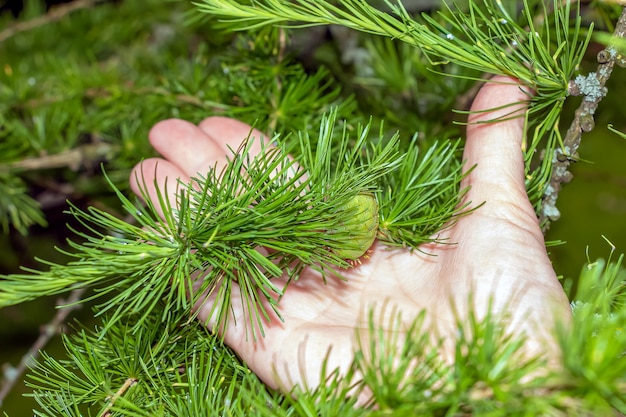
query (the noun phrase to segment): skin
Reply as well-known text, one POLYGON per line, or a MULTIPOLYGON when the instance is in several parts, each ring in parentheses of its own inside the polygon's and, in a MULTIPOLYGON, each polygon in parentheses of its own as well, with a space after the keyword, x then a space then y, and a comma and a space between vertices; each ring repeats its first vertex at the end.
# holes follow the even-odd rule
MULTIPOLYGON (((296 384, 311 388, 317 386, 323 360, 328 356, 328 369, 347 370, 358 347, 357 334, 364 339, 368 336, 368 312, 373 309, 376 322, 389 331, 388 318, 394 309, 401 312, 400 342, 406 329, 423 309, 433 335, 445 338, 440 354, 449 361, 452 355, 457 321, 467 316, 469 308, 482 317, 491 305, 492 312, 502 315, 501 320, 508 332, 526 335, 525 352, 529 355, 541 354, 551 363, 558 364, 558 349, 553 338, 554 326, 569 323, 571 313, 568 302, 548 257, 536 215, 526 195, 522 151, 523 117, 486 124, 477 123, 510 114, 511 108, 472 114, 469 119, 464 157, 466 169, 476 166, 464 180, 462 187, 471 187, 465 198, 475 206, 484 202, 475 212, 461 219, 438 236, 456 244, 450 245, 429 244, 420 248, 425 252, 391 249, 375 242, 366 260, 352 269, 342 272, 348 281, 331 280, 325 285, 315 271, 305 270, 297 282, 290 284, 279 305, 284 322, 274 318, 265 325, 265 337, 254 341, 244 331, 240 296, 234 290, 232 302, 238 325, 231 322, 223 335, 225 340, 261 379, 274 388, 289 390, 296 384)), ((163 157, 145 160, 134 168, 130 185, 138 192, 137 178, 144 178, 149 187, 155 176, 159 185, 175 191, 177 178, 185 181, 215 164, 223 167, 229 146, 235 150, 251 128, 238 121, 222 117, 209 117, 196 126, 183 120, 165 120, 154 126, 149 135, 150 142, 163 157)), ((472 110, 478 111, 498 108, 509 103, 515 103, 516 114, 523 115, 528 96, 512 78, 496 77, 481 88, 473 103, 472 110)), ((209 298, 199 307, 199 318, 212 328, 214 321, 208 316, 213 299, 209 298)), ((148 188, 153 199, 156 190, 148 188)), ((257 138, 263 135, 256 131, 252 134, 257 138)))

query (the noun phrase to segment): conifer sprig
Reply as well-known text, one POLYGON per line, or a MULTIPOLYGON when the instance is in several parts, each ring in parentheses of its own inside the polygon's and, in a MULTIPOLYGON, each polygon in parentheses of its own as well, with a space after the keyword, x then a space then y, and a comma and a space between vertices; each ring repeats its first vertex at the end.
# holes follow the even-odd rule
MULTIPOLYGON (((388 13, 372 6, 364 0, 343 0, 336 5, 326 1, 305 0, 294 3, 284 0, 260 0, 245 4, 232 0, 201 0, 194 3, 200 11, 222 19, 232 29, 246 30, 267 25, 277 25, 295 27, 301 26, 335 24, 372 34, 388 37, 411 44, 423 50, 432 58, 433 63, 444 60, 484 73, 509 75, 519 78, 525 84, 536 89, 565 92, 572 73, 581 60, 588 38, 579 43, 580 17, 572 28, 569 17, 571 5, 568 1, 563 7, 559 7, 559 1, 554 3, 554 25, 547 19, 539 28, 534 22, 530 9, 531 0, 524 1, 522 18, 511 16, 499 0, 486 0, 468 3, 469 11, 453 9, 446 5, 447 13, 439 12, 443 22, 423 14, 426 25, 410 15, 400 2, 384 1, 392 13, 388 13), (553 38, 547 31, 554 30, 553 38)), ((548 18, 545 8, 543 18, 548 18)))
MULTIPOLYGON (((379 238, 390 245, 408 247, 414 249, 426 242, 432 241, 436 233, 441 231, 443 227, 449 227, 460 216, 468 213, 477 206, 470 208, 470 202, 461 206, 458 204, 467 190, 460 190, 459 183, 468 172, 462 173, 458 149, 459 141, 448 141, 433 144, 422 156, 422 150, 414 140, 409 145, 397 170, 387 173, 382 182, 383 185, 377 195, 380 206, 380 215, 379 238), (457 199, 451 199, 450 195, 456 195, 457 199)), ((447 243, 442 240, 438 240, 439 243, 447 243)))
POLYGON ((231 319, 231 300, 234 292, 240 293, 243 304, 243 324, 254 338, 263 335, 264 324, 273 315, 280 317, 278 303, 286 284, 276 284, 275 278, 285 276, 294 280, 305 266, 321 271, 323 279, 329 276, 341 277, 341 269, 352 265, 340 255, 354 249, 354 218, 359 216, 361 208, 349 204, 358 194, 369 193, 377 195, 381 203, 380 218, 385 220, 377 235, 384 242, 411 247, 428 240, 433 231, 447 223, 464 209, 457 207, 459 199, 460 164, 452 164, 454 146, 441 147, 419 160, 415 146, 404 163, 397 135, 388 140, 371 138, 369 125, 357 128, 354 140, 346 127, 338 134, 335 130, 336 114, 332 112, 322 119, 318 141, 312 141, 305 132, 291 146, 275 137, 275 146, 265 145, 258 156, 249 153, 253 138, 248 138, 231 156, 225 168, 219 172, 214 168, 194 179, 195 185, 178 183, 175 202, 170 200, 168 190, 156 187, 156 202, 150 199, 143 178, 145 207, 138 206, 111 184, 126 211, 134 218, 135 224, 130 224, 92 206, 84 212, 73 206, 69 212, 84 226, 84 231, 74 231, 84 243, 71 242, 73 261, 66 265, 44 262, 50 269, 0 277, 0 307, 83 287, 93 288, 91 299, 109 295, 99 307, 99 314, 108 314, 107 327, 128 316, 135 317, 134 331, 140 329, 151 312, 160 307, 164 312, 175 311, 193 316, 193 306, 212 294, 216 300, 209 315, 223 328, 231 319), (423 187, 415 184, 418 177, 423 187), (293 158, 287 151, 295 150, 293 158))
MULTIPOLYGON (((500 0, 484 0, 477 2, 469 2, 467 10, 453 8, 444 3, 444 9, 436 18, 423 13, 421 21, 410 15, 400 2, 384 1, 392 13, 377 9, 363 0, 343 0, 336 5, 328 1, 306 0, 293 3, 286 0, 261 0, 242 5, 236 0, 201 0, 195 3, 200 11, 220 18, 233 30, 249 29, 267 25, 278 25, 291 27, 332 24, 348 27, 365 33, 389 37, 421 49, 429 58, 433 65, 450 62, 480 73, 506 75, 516 78, 535 93, 532 97, 529 93, 531 130, 525 146, 525 156, 528 192, 532 203, 539 210, 542 197, 551 175, 553 154, 556 148, 563 145, 559 129, 560 116, 564 100, 568 95, 568 84, 577 71, 591 36, 591 27, 584 36, 581 26, 580 14, 571 22, 572 3, 554 1, 551 14, 542 2, 524 0, 521 14, 517 15, 507 9, 500 0), (543 148, 547 156, 538 164, 537 156, 543 148), (540 12, 541 20, 531 13, 535 8, 540 12)), ((465 74, 459 77, 473 77, 465 74)))
POLYGON ((220 342, 219 337, 194 324, 180 325, 185 317, 156 310, 147 318, 143 327, 133 333, 133 323, 122 320, 110 327, 107 318, 95 330, 83 330, 63 338, 67 356, 64 360, 45 355, 29 376, 28 383, 40 408, 33 413, 38 416, 58 416, 104 415, 171 416, 226 415, 241 416, 312 416, 461 415, 496 416, 559 415, 565 416, 608 415, 626 411, 626 355, 625 311, 623 307, 623 282, 626 277, 621 255, 617 260, 597 261, 584 266, 573 306, 574 316, 572 327, 559 332, 563 367, 546 367, 540 360, 525 357, 523 351, 524 339, 506 332, 501 319, 489 312, 481 319, 474 314, 457 318, 458 336, 453 364, 441 359, 437 343, 424 324, 424 312, 403 332, 399 312, 392 311, 380 323, 370 311, 367 334, 357 334, 357 340, 365 341, 359 346, 353 363, 342 377, 335 369, 321 368, 320 377, 326 384, 311 390, 300 386, 287 395, 270 390, 220 342), (361 407, 355 406, 357 395, 371 391, 372 401, 361 407))

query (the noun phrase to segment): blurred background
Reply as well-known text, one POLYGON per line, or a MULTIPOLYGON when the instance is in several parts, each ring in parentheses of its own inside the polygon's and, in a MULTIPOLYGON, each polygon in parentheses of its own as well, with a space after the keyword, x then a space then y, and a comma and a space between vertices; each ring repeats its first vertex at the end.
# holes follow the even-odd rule
MULTIPOLYGON (((55 247, 67 248, 67 237, 75 238, 68 228, 82 229, 66 212, 68 200, 81 209, 91 205, 124 216, 101 174, 101 162, 116 185, 126 192, 128 171, 133 164, 153 153, 147 142, 147 132, 154 123, 167 117, 180 117, 196 122, 211 114, 227 114, 277 130, 302 128, 298 118, 285 116, 268 119, 271 91, 248 65, 264 53, 270 56, 276 51, 258 51, 233 36, 219 31, 219 23, 196 16, 189 1, 113 0, 25 1, 0 1, 0 205, 4 221, 0 235, 0 274, 18 273, 20 267, 43 268, 37 258, 65 262, 55 247), (254 96, 248 92, 254 83, 254 96)), ((342 90, 311 111, 322 113, 328 103, 341 102, 344 116, 373 115, 387 120, 387 129, 417 132, 421 135, 462 135, 462 128, 451 123, 459 118, 448 110, 468 106, 473 84, 463 80, 452 80, 445 89, 435 82, 437 75, 424 69, 423 61, 400 46, 368 39, 338 28, 316 28, 295 32, 287 50, 318 83, 342 84, 342 90), (377 54, 398 60, 377 60, 377 54)), ((566 279, 575 279, 587 261, 610 256, 612 242, 618 255, 626 251, 626 141, 608 129, 609 125, 626 132, 626 111, 621 94, 626 90, 626 70, 617 67, 607 86, 609 91, 596 115, 596 128, 583 136, 579 161, 570 166, 575 179, 561 191, 558 202, 562 218, 551 225, 546 240, 563 242, 549 249, 556 271, 566 279)), ((8 378, 55 314, 56 298, 39 300, 0 310, 0 379, 8 378)), ((582 12, 586 26, 593 22, 599 30, 611 31, 617 8, 584 2, 582 12)), ((28 389, 18 382, 0 408, 10 416, 31 415, 32 401, 22 396, 28 389)), ((439 1, 403 1, 412 12, 427 11, 440 5, 439 1)), ((581 74, 594 70, 599 45, 591 45, 581 74)), ((71 318, 89 325, 92 315, 88 305, 74 311, 71 318)), ((579 101, 572 99, 567 101, 562 123, 565 130, 579 101)), ((54 356, 64 352, 58 335, 44 348, 54 356)), ((315 117, 301 121, 314 127, 315 117)), ((254 36, 273 36, 262 31, 254 36)), ((72 331, 64 326, 53 331, 72 331)))

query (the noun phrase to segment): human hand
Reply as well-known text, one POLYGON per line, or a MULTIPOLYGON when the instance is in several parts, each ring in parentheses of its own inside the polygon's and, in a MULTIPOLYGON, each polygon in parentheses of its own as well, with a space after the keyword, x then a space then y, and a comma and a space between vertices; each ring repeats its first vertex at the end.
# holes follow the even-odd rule
MULTIPOLYGON (((270 386, 287 390, 297 383, 306 388, 318 386, 322 363, 327 359, 327 369, 347 370, 358 346, 357 335, 368 337, 368 312, 372 309, 378 315, 374 322, 384 325, 393 307, 402 314, 403 329, 407 329, 421 311, 426 310, 426 324, 447 340, 442 355, 450 357, 458 317, 473 308, 480 318, 488 311, 507 314, 505 324, 511 332, 524 332, 527 337, 526 350, 529 354, 544 353, 553 359, 559 354, 552 336, 556 321, 568 322, 570 314, 569 304, 549 260, 537 218, 525 192, 523 155, 521 149, 523 117, 485 124, 476 123, 508 114, 511 108, 483 113, 479 111, 519 102, 519 114, 523 116, 524 104, 527 96, 512 79, 498 77, 482 87, 473 104, 474 114, 470 116, 464 157, 467 169, 476 166, 463 181, 462 187, 471 187, 465 198, 475 206, 484 202, 477 210, 461 218, 438 237, 456 244, 429 244, 419 247, 423 252, 387 247, 377 242, 359 266, 341 272, 346 281, 328 279, 325 284, 317 272, 306 268, 295 282, 291 282, 280 302, 279 309, 284 321, 274 317, 264 326, 265 336, 254 341, 246 337, 241 297, 233 290, 232 310, 238 324, 231 321, 223 334, 225 342, 236 351, 252 370, 270 386)), ((138 177, 145 180, 150 198, 157 202, 153 181, 173 193, 179 178, 183 183, 214 165, 224 166, 229 147, 235 150, 251 128, 236 120, 220 117, 210 117, 196 126, 181 120, 166 120, 156 125, 150 133, 150 141, 163 158, 148 159, 135 167, 131 176, 131 187, 139 194, 138 177)), ((211 304, 201 306, 197 317, 213 326, 216 321, 210 317, 211 304)), ((252 154, 261 150, 258 142, 253 142, 252 154)), ((287 281, 284 276, 278 279, 278 288, 287 281)), ((252 135, 257 139, 263 136, 256 130, 252 135)))

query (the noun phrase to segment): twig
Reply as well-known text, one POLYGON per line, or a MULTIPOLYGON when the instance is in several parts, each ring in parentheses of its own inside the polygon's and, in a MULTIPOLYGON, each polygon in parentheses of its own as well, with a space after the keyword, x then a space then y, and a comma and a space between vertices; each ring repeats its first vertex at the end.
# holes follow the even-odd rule
POLYGON ((105 407, 104 411, 100 415, 100 417, 107 417, 111 415, 111 410, 117 400, 131 387, 135 385, 139 381, 135 378, 130 377, 125 380, 124 384, 118 389, 118 390, 109 400, 107 407, 105 407))
POLYGON ((0 43, 19 33, 30 30, 61 19, 68 14, 76 10, 91 7, 104 0, 74 0, 76 1, 59 6, 53 8, 46 14, 27 21, 17 23, 8 27, 0 32, 0 43))
POLYGON ((0 173, 23 171, 28 171, 68 167, 75 170, 84 165, 98 161, 114 150, 115 146, 102 142, 97 143, 87 144, 56 154, 44 155, 38 157, 25 159, 5 164, 0 164, 0 173))
MULTIPOLYGON (((563 142, 564 146, 555 150, 553 157, 553 169, 551 178, 543 197, 543 202, 540 216, 540 220, 544 233, 549 229, 550 222, 556 220, 560 217, 560 213, 556 206, 558 195, 563 185, 570 182, 573 177, 572 173, 568 170, 570 163, 578 159, 578 151, 583 133, 591 131, 595 126, 594 115, 600 102, 607 93, 606 83, 609 79, 616 63, 620 58, 615 47, 610 45, 605 49, 599 52, 597 58, 599 64, 597 70, 585 76, 580 75, 570 82, 568 93, 573 96, 584 96, 583 100, 575 113, 574 119, 567 132, 563 142)), ((617 38, 624 38, 626 34, 626 8, 624 8, 617 23, 613 36, 617 38)), ((551 157, 549 154, 544 157, 551 157)))
POLYGON ((0 406, 2 406, 3 401, 29 366, 32 365, 42 349, 47 345, 51 338, 60 333, 61 329, 70 313, 81 306, 77 303, 81 298, 85 290, 83 289, 76 289, 71 292, 68 300, 61 300, 57 305, 66 305, 68 306, 58 309, 52 321, 41 328, 40 335, 24 356, 21 359, 17 367, 11 367, 7 364, 5 364, 4 380, 0 389, 0 406))
MULTIPOLYGON (((142 95, 153 94, 171 98, 184 104, 194 105, 198 107, 211 110, 215 112, 221 112, 228 109, 230 106, 220 103, 203 100, 195 96, 174 93, 164 88, 158 87, 142 87, 134 88, 130 85, 126 85, 125 91, 130 94, 141 96, 142 95)), ((21 109, 31 109, 47 105, 58 103, 75 97, 76 95, 60 96, 50 96, 32 99, 13 105, 14 108, 21 109)), ((103 88, 90 88, 82 92, 82 97, 90 99, 97 98, 112 98, 111 92, 103 88)))

